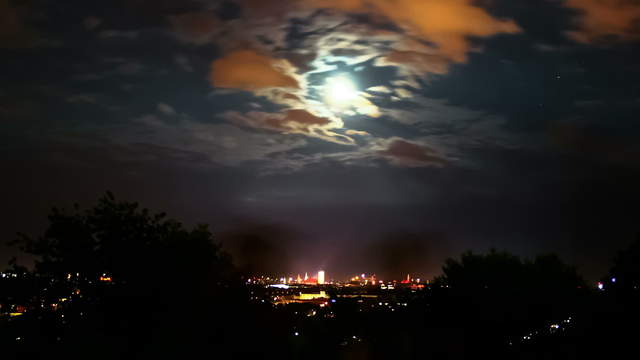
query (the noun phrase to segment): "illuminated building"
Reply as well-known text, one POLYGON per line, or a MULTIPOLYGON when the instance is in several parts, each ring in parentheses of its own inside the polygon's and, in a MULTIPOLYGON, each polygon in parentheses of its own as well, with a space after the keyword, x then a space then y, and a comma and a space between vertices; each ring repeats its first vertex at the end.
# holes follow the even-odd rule
POLYGON ((308 278, 308 277, 301 283, 308 285, 317 285, 318 283, 318 279, 316 278, 308 278))
POLYGON ((325 284, 325 271, 321 270, 319 270, 317 276, 317 284, 321 285, 325 284))
POLYGON ((274 304, 280 304, 303 303, 312 303, 318 305, 326 305, 328 301, 329 297, 327 293, 323 289, 322 291, 311 293, 305 293, 301 292, 297 294, 289 295, 279 296, 274 299, 274 304))

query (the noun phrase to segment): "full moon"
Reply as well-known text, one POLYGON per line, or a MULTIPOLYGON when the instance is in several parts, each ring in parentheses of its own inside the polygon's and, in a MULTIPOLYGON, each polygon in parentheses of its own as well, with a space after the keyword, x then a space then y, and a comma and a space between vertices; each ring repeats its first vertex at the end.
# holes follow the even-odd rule
POLYGON ((325 92, 325 100, 333 109, 342 110, 348 108, 358 99, 359 93, 353 81, 343 74, 339 76, 333 77, 326 79, 325 92))

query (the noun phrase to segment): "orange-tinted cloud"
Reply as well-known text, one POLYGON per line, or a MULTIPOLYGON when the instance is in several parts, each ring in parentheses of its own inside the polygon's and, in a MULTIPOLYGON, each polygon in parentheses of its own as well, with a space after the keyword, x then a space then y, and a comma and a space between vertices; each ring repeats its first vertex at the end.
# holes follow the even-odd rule
POLYGON ((397 166, 416 167, 424 167, 429 166, 442 167, 448 164, 447 160, 435 150, 426 146, 413 143, 400 138, 393 138, 388 143, 385 149, 378 152, 378 154, 386 158, 393 164, 397 166))
POLYGON ((370 136, 369 132, 357 130, 348 129, 350 130, 346 130, 344 134, 352 136, 350 135, 365 136, 370 136))
POLYGON ((22 48, 27 48, 33 46, 33 43, 36 36, 35 32, 27 27, 20 16, 19 9, 11 6, 9 0, 0 0, 0 48, 7 48, 11 49, 22 48))
POLYGON ((493 17, 483 9, 473 5, 473 0, 346 0, 308 0, 307 3, 313 6, 329 8, 352 12, 367 12, 386 17, 405 30, 409 34, 428 41, 436 45, 440 53, 455 62, 465 62, 468 51, 472 50, 468 37, 486 37, 502 33, 517 33, 522 30, 512 21, 500 20, 493 17))
POLYGON ((569 36, 575 40, 584 43, 590 43, 597 42, 605 38, 615 37, 619 41, 632 41, 640 39, 640 30, 637 24, 640 19, 640 3, 635 0, 567 0, 566 4, 570 7, 579 10, 581 13, 578 23, 580 29, 569 33, 569 36))
POLYGON ((281 88, 300 89, 300 84, 294 75, 292 66, 285 60, 272 58, 268 56, 260 54, 252 50, 238 50, 230 53, 221 58, 214 61, 211 67, 210 80, 213 86, 220 88, 238 89, 248 91, 257 91, 272 88, 281 88))
POLYGON ((221 30, 221 24, 220 22, 214 13, 206 12, 196 12, 194 13, 187 13, 175 16, 171 16, 169 19, 175 33, 180 40, 197 45, 202 45, 211 42, 221 30))
POLYGON ((414 51, 404 51, 394 50, 380 60, 380 65, 399 65, 412 74, 418 75, 430 73, 439 74, 447 74, 450 63, 447 59, 439 55, 436 55, 414 51))
POLYGON ((306 130, 316 127, 326 126, 332 123, 330 119, 316 116, 305 110, 298 109, 287 110, 284 117, 274 117, 268 118, 264 121, 269 127, 285 131, 306 130))
POLYGON ((283 18, 296 6, 295 2, 300 0, 287 1, 275 0, 238 0, 250 17, 259 18, 265 19, 268 18, 283 18))
POLYGON ((355 141, 347 136, 335 133, 334 130, 342 128, 343 124, 341 119, 318 116, 304 109, 291 109, 281 113, 250 112, 245 114, 234 112, 227 112, 224 117, 228 120, 236 124, 261 129, 265 129, 283 133, 300 134, 340 144, 352 145, 355 141))

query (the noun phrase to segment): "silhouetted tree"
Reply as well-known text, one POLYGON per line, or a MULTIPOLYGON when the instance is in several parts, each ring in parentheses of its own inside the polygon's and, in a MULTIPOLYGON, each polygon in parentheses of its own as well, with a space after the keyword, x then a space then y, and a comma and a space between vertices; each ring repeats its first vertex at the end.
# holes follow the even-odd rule
POLYGON ((638 236, 634 242, 627 248, 618 252, 613 261, 613 265, 610 270, 608 275, 604 280, 607 290, 613 290, 625 295, 640 292, 640 236, 638 236))
POLYGON ((113 194, 109 192, 93 207, 82 211, 76 204, 71 213, 54 207, 49 217, 49 225, 43 236, 34 238, 21 234, 16 244, 25 252, 36 257, 36 273, 60 277, 70 273, 79 273, 84 277, 95 279, 104 273, 110 275, 115 282, 139 289, 147 289, 152 284, 177 282, 193 284, 199 281, 228 274, 231 269, 230 259, 224 254, 206 225, 197 225, 191 230, 184 228, 180 222, 167 218, 165 213, 155 214, 133 202, 117 201, 113 194))
MULTIPOLYGON (((230 258, 223 252, 206 225, 198 225, 190 229, 161 213, 155 214, 133 202, 119 201, 111 193, 107 193, 91 208, 82 211, 77 205, 70 211, 54 208, 49 216, 49 226, 41 237, 32 237, 22 234, 14 244, 37 259, 34 272, 39 278, 64 279, 70 274, 73 279, 79 273, 79 281, 71 285, 65 281, 52 281, 47 290, 50 294, 57 285, 67 294, 71 293, 69 287, 81 289, 82 298, 75 297, 70 305, 74 310, 69 314, 84 314, 81 321, 66 331, 66 344, 84 344, 84 348, 74 347, 74 353, 108 358, 155 358, 161 354, 174 358, 179 355, 168 353, 190 344, 209 344, 214 342, 203 336, 219 336, 231 322, 227 313, 237 294, 230 291, 229 282, 234 274, 230 258), (110 342, 109 352, 94 354, 96 345, 110 342), (98 278, 104 274, 112 279, 112 283, 102 283, 98 278)), ((69 350, 54 347, 62 352, 69 350)))
POLYGON ((459 259, 448 259, 443 267, 443 275, 435 280, 434 312, 447 314, 449 322, 457 323, 464 331, 466 337, 465 346, 469 348, 481 347, 489 352, 505 350, 506 338, 516 337, 543 326, 549 326, 549 322, 562 319, 576 311, 576 302, 585 284, 574 268, 564 263, 555 255, 541 255, 532 260, 523 259, 510 253, 492 250, 485 254, 477 254, 470 251, 463 253, 459 259))
POLYGON ((437 284, 449 286, 453 288, 468 291, 483 289, 494 289, 500 291, 537 291, 548 290, 561 291, 565 289, 573 290, 584 285, 584 281, 577 273, 575 268, 566 264, 555 254, 538 255, 534 260, 522 259, 507 252, 500 252, 492 249, 486 254, 475 254, 470 251, 463 253, 459 260, 451 258, 447 259, 443 268, 443 275, 436 279, 437 284))

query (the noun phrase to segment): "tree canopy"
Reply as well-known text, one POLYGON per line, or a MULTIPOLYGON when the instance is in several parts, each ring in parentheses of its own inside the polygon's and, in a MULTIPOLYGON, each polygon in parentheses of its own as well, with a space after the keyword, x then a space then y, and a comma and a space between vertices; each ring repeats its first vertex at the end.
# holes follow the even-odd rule
POLYGON ((558 290, 563 289, 574 289, 585 284, 577 273, 575 268, 566 264, 556 254, 539 255, 532 260, 524 259, 507 252, 501 252, 493 249, 485 254, 476 254, 470 251, 463 253, 459 260, 452 258, 447 259, 443 268, 443 275, 438 279, 440 283, 445 284, 454 288, 474 290, 479 289, 532 289, 539 290, 544 288, 558 290))
POLYGON ((192 283, 210 276, 222 276, 231 270, 231 262, 215 241, 207 225, 197 225, 191 229, 185 228, 182 223, 167 217, 165 213, 153 213, 134 202, 118 201, 112 193, 108 192, 92 207, 82 211, 77 204, 70 212, 54 207, 48 217, 50 224, 42 236, 36 237, 21 234, 15 243, 24 251, 36 257, 36 273, 54 276, 64 276, 69 273, 79 273, 86 278, 95 278, 106 273, 119 283, 138 286, 154 284, 158 279, 165 283, 171 282, 192 283))
POLYGON ((613 261, 613 265, 610 270, 608 276, 605 280, 606 286, 607 288, 626 292, 635 292, 640 291, 640 236, 638 236, 634 242, 627 248, 618 252, 613 261))

